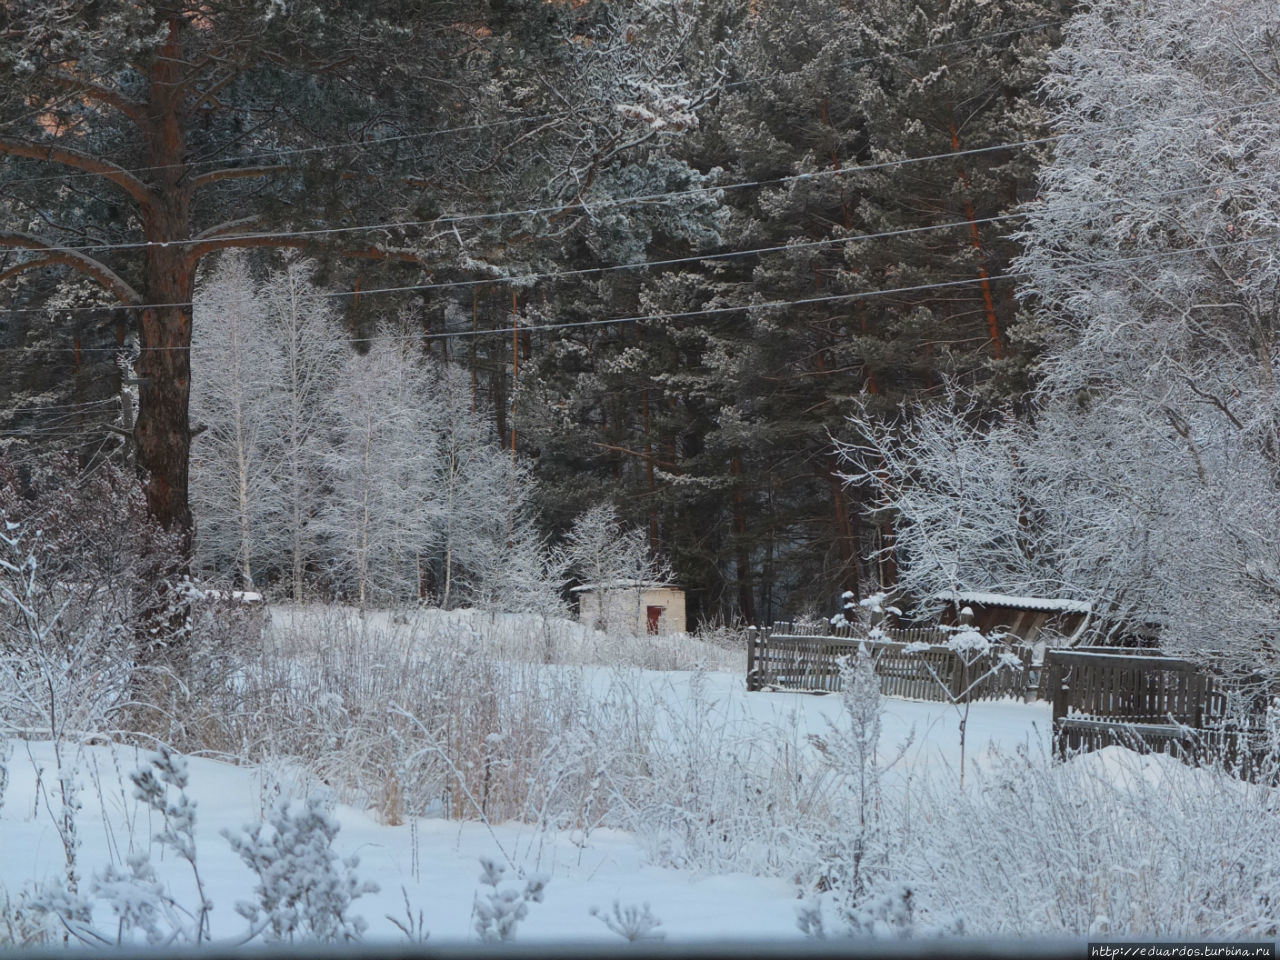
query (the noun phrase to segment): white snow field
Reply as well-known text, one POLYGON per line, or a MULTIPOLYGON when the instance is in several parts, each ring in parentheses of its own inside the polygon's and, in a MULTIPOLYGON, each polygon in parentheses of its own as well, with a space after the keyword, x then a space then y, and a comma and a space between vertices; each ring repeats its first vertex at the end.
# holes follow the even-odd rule
MULTIPOLYGON (((796 923, 797 885, 789 878, 766 878, 739 873, 717 874, 655 866, 632 834, 603 827, 588 832, 543 832, 532 826, 425 818, 391 827, 369 812, 336 803, 333 813, 341 828, 333 847, 343 857, 358 855, 357 877, 377 883, 381 891, 358 898, 354 911, 368 921, 370 939, 403 939, 386 914, 404 922, 406 896, 415 915, 420 909, 433 942, 474 939, 472 910, 484 856, 550 878, 543 903, 533 904, 519 930, 520 940, 619 940, 590 910, 649 903, 669 940, 800 938, 796 923)), ((244 767, 190 756, 190 795, 197 803, 197 865, 213 906, 211 928, 216 938, 233 938, 247 928, 233 904, 247 898, 255 880, 221 834, 262 820, 278 796, 333 796, 331 791, 297 771, 244 767)), ((147 764, 147 750, 111 745, 73 748, 80 783, 79 864, 86 875, 142 850, 151 850, 161 879, 172 886, 179 902, 196 901, 190 868, 150 840, 158 821, 134 796, 128 773, 147 764)), ((0 813, 0 885, 11 892, 64 875, 64 856, 55 821, 58 801, 52 782, 56 766, 51 743, 11 742, 8 783, 0 813)), ((746 693, 740 676, 718 673, 705 676, 710 703, 742 724, 782 721, 794 713, 802 729, 820 732, 839 707, 838 698, 788 694, 746 693)), ((913 725, 926 733, 908 754, 912 766, 955 762, 955 718, 940 704, 888 701, 884 739, 893 744, 913 725)), ((976 704, 970 718, 972 743, 992 741, 1010 745, 1040 738, 1047 715, 1042 705, 976 704)), ((689 673, 656 673, 646 679, 676 698, 688 695, 689 673)), ((102 928, 115 928, 105 903, 96 918, 102 928)))
MULTIPOLYGON (((737 653, 691 639, 606 638, 566 621, 462 612, 371 618, 375 628, 335 633, 331 612, 276 610, 269 642, 279 645, 267 668, 248 666, 233 686, 250 703, 268 678, 274 696, 217 733, 222 760, 188 749, 196 858, 213 939, 234 941, 251 927, 235 905, 261 901, 253 875, 226 838, 268 820, 281 801, 316 801, 340 826, 331 847, 341 858, 359 857, 354 876, 379 888, 356 897, 345 914, 367 922, 366 939, 392 942, 425 928, 434 943, 476 940, 494 888, 481 882, 482 858, 503 865, 515 910, 529 877, 547 879, 542 900, 531 897, 511 935, 519 941, 618 940, 593 910, 647 906, 667 939, 800 940, 799 914, 822 919, 827 934, 1166 935, 1272 935, 1280 833, 1269 788, 1115 748, 1059 765, 1048 758, 1049 706, 1014 702, 974 703, 967 718, 966 783, 959 783, 959 712, 945 704, 882 699, 878 718, 844 696, 746 692, 737 653), (300 709, 315 738, 301 738, 288 716, 300 709), (460 644, 442 661, 414 646, 460 644), (441 663, 460 674, 463 692, 448 687, 441 663), (384 656, 394 669, 395 689, 377 667, 384 656), (429 715, 427 700, 439 693, 445 712, 429 715), (446 741, 455 723, 468 743, 446 741), (875 741, 859 754, 859 729, 875 741), (262 727, 252 743, 241 726, 262 727), (412 685, 433 672, 425 693, 412 685), (686 669, 644 669, 642 661, 686 669), (225 746, 243 740, 242 756, 225 746)), ((102 894, 104 871, 120 873, 149 853, 158 890, 195 914, 199 900, 190 865, 161 840, 165 820, 137 797, 129 774, 151 762, 147 750, 96 738, 86 743, 9 740, 0 829, 0 943, 22 897, 45 898, 67 878, 67 822, 74 824, 75 874, 92 910, 81 926, 114 938, 121 910, 148 899, 127 883, 102 894)))

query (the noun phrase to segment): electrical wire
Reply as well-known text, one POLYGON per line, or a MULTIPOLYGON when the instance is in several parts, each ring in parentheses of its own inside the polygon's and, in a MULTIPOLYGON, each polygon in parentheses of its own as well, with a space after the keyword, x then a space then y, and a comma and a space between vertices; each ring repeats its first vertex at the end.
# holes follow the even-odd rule
MULTIPOLYGON (((752 249, 700 254, 659 260, 647 260, 613 265, 461 280, 422 283, 370 288, 359 291, 360 296, 415 292, 506 284, 527 284, 540 281, 595 275, 616 271, 640 270, 694 263, 712 262, 742 257, 795 251, 894 238, 936 231, 994 224, 1025 217, 1030 211, 1016 211, 1006 214, 869 233, 774 245, 752 249)), ((1140 194, 1110 197, 1064 205, 1066 209, 1072 210, 1172 197, 1280 178, 1280 173, 1270 171, 1264 174, 1140 194)), ((193 306, 190 301, 130 305, 116 304, 71 307, 53 311, 43 307, 19 308, 0 308, 0 314, 98 312, 117 309, 135 310, 193 306)), ((326 291, 301 296, 304 301, 351 298, 353 291, 326 291)), ((109 348, 84 348, 96 351, 112 351, 120 349, 119 345, 109 348)), ((221 300, 202 299, 203 304, 217 305, 221 300)), ((1050 208, 1041 207, 1033 212, 1041 215, 1050 208)))
MULTIPOLYGON (((430 220, 389 221, 371 224, 284 231, 264 231, 191 238, 166 242, 136 241, 32 248, 38 252, 96 253, 117 250, 135 250, 153 248, 182 248, 203 244, 266 240, 297 240, 375 230, 386 230, 425 226, 455 226, 461 223, 557 214, 577 210, 588 212, 636 204, 649 204, 720 193, 724 191, 765 187, 842 176, 848 176, 924 163, 965 157, 1046 144, 1087 134, 1071 133, 1001 143, 951 152, 896 159, 840 168, 826 169, 776 178, 735 182, 676 191, 656 192, 594 202, 578 201, 553 205, 451 215, 430 220)), ((1168 119, 1169 123, 1229 115, 1236 112, 1280 104, 1280 97, 1272 100, 1236 106, 1226 110, 1192 114, 1168 119)), ((1108 135, 1127 127, 1123 124, 1092 128, 1086 136, 1108 135)), ((134 305, 121 304, 131 309, 137 309, 134 305)))
MULTIPOLYGON (((399 134, 344 143, 330 143, 297 148, 285 148, 257 153, 212 158, 179 164, 163 164, 118 168, 118 172, 137 174, 179 167, 187 168, 212 164, 274 159, 285 156, 308 155, 325 152, 365 148, 462 132, 558 119, 573 115, 573 111, 566 110, 531 116, 489 121, 409 134, 399 134)), ((899 51, 890 51, 850 61, 847 66, 858 66, 888 58, 905 56, 961 46, 1046 29, 1066 23, 1066 18, 1039 22, 954 41, 926 45, 899 51)), ((86 172, 48 175, 4 181, 4 186, 97 177, 101 175, 86 172)), ((780 79, 790 74, 778 73, 762 77, 746 78, 724 84, 721 89, 734 89, 780 79)))
MULTIPOLYGON (((592 320, 544 324, 521 324, 506 327, 393 336, 333 338, 319 343, 343 343, 352 345, 380 341, 400 342, 466 338, 470 337, 608 326, 630 323, 662 321, 828 303, 849 302, 877 297, 955 288, 985 283, 1021 279, 1019 274, 1008 272, 947 281, 805 298, 756 302, 685 311, 672 311, 592 320)), ((1121 265, 1172 256, 1179 256, 1213 250, 1232 249, 1247 245, 1278 242, 1276 236, 1267 236, 1133 256, 1078 264, 1079 269, 1121 265)), ((0 349, 4 353, 33 352, 70 352, 72 348, 42 348, 10 347, 0 349)), ((190 347, 143 347, 144 350, 188 350, 190 347)), ((111 352, 119 348, 85 348, 81 351, 111 352)))

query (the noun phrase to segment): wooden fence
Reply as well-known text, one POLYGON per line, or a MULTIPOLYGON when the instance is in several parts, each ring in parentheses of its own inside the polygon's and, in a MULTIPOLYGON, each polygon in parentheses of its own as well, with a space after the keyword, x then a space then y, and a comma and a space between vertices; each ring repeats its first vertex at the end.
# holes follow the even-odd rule
POLYGON ((1193 663, 1147 651, 1113 648, 1092 648, 1083 650, 1049 650, 1045 657, 1043 687, 1052 703, 1055 747, 1060 756, 1119 744, 1142 752, 1165 752, 1198 763, 1211 758, 1250 766, 1258 761, 1257 745, 1265 725, 1265 714, 1257 709, 1240 716, 1229 715, 1224 681, 1193 663))
POLYGON ((779 623, 772 630, 756 631, 748 643, 747 685, 749 690, 790 689, 814 692, 836 692, 841 686, 840 663, 864 645, 872 657, 883 695, 935 701, 983 700, 1025 696, 1030 668, 1030 650, 1016 650, 1021 665, 996 667, 1002 654, 1011 652, 1011 648, 996 644, 991 652, 968 664, 955 652, 939 643, 950 634, 937 628, 893 628, 882 631, 892 639, 871 641, 854 636, 849 627, 835 628, 779 623), (903 652, 908 643, 929 643, 930 648, 910 653, 903 652))

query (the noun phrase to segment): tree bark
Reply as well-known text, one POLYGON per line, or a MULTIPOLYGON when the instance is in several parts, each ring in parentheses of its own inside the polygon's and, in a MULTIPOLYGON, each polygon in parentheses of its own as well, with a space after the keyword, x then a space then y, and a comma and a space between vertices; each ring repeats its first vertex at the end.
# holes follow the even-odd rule
MULTIPOLYGON (((970 229, 970 241, 979 259, 978 272, 988 326, 988 333, 991 339, 993 354, 996 359, 1001 359, 1004 354, 1004 347, 989 276, 984 261, 986 255, 981 236, 970 191, 970 181, 962 166, 960 173, 961 181, 965 189, 965 213, 970 229)), ((961 151, 957 128, 954 119, 950 123, 950 135, 952 147, 957 154, 961 151)))
POLYGON ((752 587, 750 567, 750 546, 747 540, 747 526, 745 497, 741 484, 742 467, 740 458, 734 457, 731 462, 732 473, 735 478, 735 486, 733 492, 733 511, 735 535, 736 576, 738 589, 739 608, 744 621, 750 625, 756 625, 757 615, 752 587))
POLYGON ((155 182, 150 201, 141 211, 148 240, 144 269, 146 294, 151 305, 141 311, 139 326, 142 354, 139 361, 140 407, 135 433, 139 467, 147 473, 146 490, 150 512, 165 530, 180 534, 183 554, 189 558, 195 537, 188 499, 188 480, 191 437, 188 410, 190 387, 190 351, 196 262, 182 244, 191 237, 191 189, 185 182, 185 140, 181 105, 179 21, 170 22, 169 37, 156 58, 150 81, 152 95, 142 127, 147 149, 147 162, 155 182))

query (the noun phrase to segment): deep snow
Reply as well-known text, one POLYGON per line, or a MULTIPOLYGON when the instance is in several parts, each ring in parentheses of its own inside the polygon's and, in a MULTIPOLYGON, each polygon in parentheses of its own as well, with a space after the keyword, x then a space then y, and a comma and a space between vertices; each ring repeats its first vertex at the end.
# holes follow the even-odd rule
MULTIPOLYGON (((517 869, 551 876, 544 902, 533 904, 519 931, 519 940, 618 939, 589 910, 649 903, 670 940, 800 938, 795 921, 798 891, 787 878, 768 879, 740 874, 708 875, 650 865, 634 837, 616 830, 546 834, 519 824, 493 825, 428 818, 395 827, 378 822, 370 813, 339 804, 333 811, 342 828, 333 846, 342 856, 359 855, 358 877, 378 883, 381 892, 362 897, 353 906, 369 923, 369 938, 395 940, 402 936, 385 915, 404 920, 406 896, 415 915, 420 910, 434 942, 474 939, 472 905, 479 890, 480 856, 511 861, 517 869)), ((283 764, 246 769, 208 759, 190 758, 191 795, 197 802, 198 864, 212 903, 212 930, 216 937, 231 937, 246 928, 233 903, 250 897, 252 878, 220 833, 260 821, 278 796, 300 797, 328 790, 283 764)), ((13 894, 29 884, 61 876, 64 859, 52 812, 59 810, 51 743, 13 742, 8 762, 9 782, 0 815, 0 885, 13 894)), ((134 800, 127 774, 146 763, 146 752, 123 746, 78 747, 80 870, 85 877, 147 845, 154 828, 147 810, 134 800)), ((841 710, 840 698, 784 693, 746 693, 741 675, 725 673, 667 673, 638 671, 634 677, 677 702, 697 696, 726 727, 746 734, 762 725, 795 724, 801 732, 822 733, 841 710)), ((958 764, 957 713, 945 704, 886 700, 882 746, 890 752, 914 730, 914 741, 896 774, 918 773, 958 764)), ((986 744, 1046 746, 1050 716, 1047 704, 975 703, 968 724, 968 762, 979 763, 986 744)), ((195 900, 188 866, 150 845, 161 879, 171 884, 181 903, 195 900)), ((110 913, 104 908, 97 920, 110 928, 110 913)), ((604 684, 610 671, 591 671, 604 684)))

